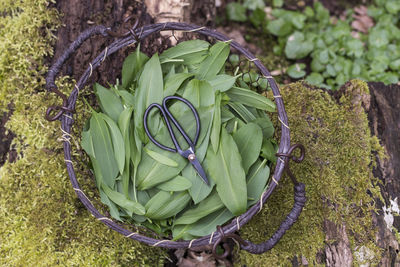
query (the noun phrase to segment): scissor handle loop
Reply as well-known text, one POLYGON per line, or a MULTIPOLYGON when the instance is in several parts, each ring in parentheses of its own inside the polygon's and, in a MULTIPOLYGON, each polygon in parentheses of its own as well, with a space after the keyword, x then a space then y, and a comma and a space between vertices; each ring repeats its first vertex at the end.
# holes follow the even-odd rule
POLYGON ((194 148, 197 143, 199 137, 200 129, 200 121, 199 116, 194 106, 186 99, 181 97, 175 96, 168 96, 163 99, 163 106, 165 111, 168 115, 168 117, 173 123, 185 139, 186 141, 193 150, 194 153, 194 148), (192 111, 196 121, 196 132, 195 137, 193 141, 190 139, 185 131, 180 125, 179 123, 174 117, 169 110, 167 106, 167 101, 171 99, 175 99, 180 101, 186 104, 191 110, 192 111))
POLYGON ((159 147, 165 150, 176 153, 179 148, 180 151, 180 147, 176 140, 174 135, 173 134, 172 129, 167 116, 164 109, 160 104, 154 103, 150 105, 149 105, 144 114, 144 128, 147 135, 152 142, 159 147), (171 148, 163 145, 158 142, 151 134, 148 128, 147 121, 149 113, 153 108, 155 108, 159 109, 161 113, 164 118, 166 124, 170 135, 173 142, 176 148, 171 148))

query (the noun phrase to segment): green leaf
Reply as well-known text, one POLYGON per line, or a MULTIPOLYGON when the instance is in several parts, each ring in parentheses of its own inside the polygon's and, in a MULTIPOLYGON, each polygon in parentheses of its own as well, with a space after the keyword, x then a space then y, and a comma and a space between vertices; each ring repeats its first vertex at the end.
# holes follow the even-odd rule
POLYGON ((264 158, 269 160, 273 162, 276 162, 276 158, 275 154, 277 151, 277 145, 272 142, 271 140, 265 139, 264 138, 261 150, 261 154, 264 158))
POLYGON ((288 67, 287 72, 290 77, 297 79, 304 77, 306 74, 305 70, 304 72, 305 64, 303 63, 297 63, 288 67))
MULTIPOLYGON (((154 54, 152 58, 145 64, 144 68, 139 80, 138 87, 135 93, 135 105, 134 122, 136 130, 140 139, 144 142, 145 140, 145 136, 143 122, 143 117, 145 110, 150 104, 155 103, 161 103, 163 98, 163 78, 160 64, 159 59, 157 54, 154 54)), ((154 122, 157 126, 156 119, 152 115, 148 120, 154 122)))
POLYGON ((226 222, 234 217, 234 215, 227 209, 222 209, 224 210, 219 210, 201 219, 194 224, 190 225, 186 231, 189 234, 195 236, 205 236, 215 232, 218 225, 222 225, 226 222))
POLYGON ((119 90, 118 93, 122 99, 125 106, 128 106, 133 107, 134 105, 135 99, 133 94, 125 90, 119 90))
POLYGON ((263 0, 244 0, 243 6, 248 9, 251 10, 262 9, 265 7, 265 4, 263 0))
POLYGON ((104 87, 97 83, 94 86, 95 92, 99 100, 100 105, 102 110, 117 123, 119 116, 123 109, 123 106, 119 97, 119 96, 110 90, 104 87))
POLYGON ((216 191, 215 191, 205 199, 195 206, 186 211, 178 217, 176 219, 174 223, 175 225, 184 224, 191 224, 208 215, 211 213, 216 211, 224 207, 224 205, 221 200, 216 191))
POLYGON ((97 115, 100 116, 107 124, 109 128, 111 135, 113 147, 114 155, 116 162, 117 162, 120 173, 122 174, 124 170, 125 160, 125 146, 124 139, 119 129, 117 124, 110 118, 107 115, 100 113, 97 115))
POLYGON ((247 123, 252 121, 256 119, 256 118, 243 104, 236 102, 229 102, 228 105, 243 121, 247 123))
POLYGON ((368 42, 371 47, 378 48, 385 47, 389 42, 389 34, 387 30, 386 29, 374 28, 373 28, 368 36, 368 42))
POLYGON ((247 198, 247 191, 245 179, 245 173, 242 167, 240 154, 236 144, 232 137, 227 132, 224 128, 222 128, 220 146, 217 153, 214 152, 210 145, 206 157, 207 166, 209 178, 214 179, 216 185, 216 189, 222 201, 225 205, 234 215, 238 215, 242 213, 246 210, 247 198))
POLYGON ((95 157, 94 153, 94 149, 93 145, 92 136, 90 132, 90 129, 86 130, 88 131, 84 131, 82 132, 82 136, 81 145, 82 147, 89 156, 94 157, 95 157))
POLYGON ((275 106, 274 102, 264 96, 257 93, 248 89, 246 89, 238 87, 233 87, 225 93, 230 97, 231 101, 238 102, 245 105, 263 110, 273 112, 275 111, 275 106))
POLYGON ((128 88, 131 84, 136 78, 137 74, 140 73, 141 69, 142 69, 144 64, 147 62, 148 58, 144 53, 140 52, 140 45, 139 45, 136 50, 136 51, 132 53, 127 57, 125 59, 123 63, 122 70, 122 84, 123 88, 128 88))
POLYGON ((160 191, 149 200, 145 206, 146 212, 146 217, 157 220, 166 219, 175 215, 185 208, 187 204, 188 204, 190 200, 190 196, 186 191, 172 194, 164 191, 160 191))
POLYGON ((123 222, 123 220, 120 215, 120 213, 116 204, 110 200, 101 188, 99 188, 101 202, 106 205, 108 206, 111 217, 119 221, 123 222))
POLYGON ((228 106, 222 106, 221 109, 221 123, 224 123, 235 117, 235 115, 231 112, 229 110, 227 107, 228 106))
POLYGON ((146 147, 143 147, 144 151, 152 158, 160 163, 165 165, 167 166, 174 167, 178 167, 178 163, 177 162, 173 160, 168 157, 154 151, 150 150, 146 147))
POLYGON ((267 161, 266 159, 262 161, 258 160, 257 160, 254 165, 252 165, 247 176, 247 190, 248 198, 254 199, 248 202, 250 203, 247 205, 251 205, 255 203, 260 200, 261 195, 264 190, 270 174, 270 169, 268 165, 266 165, 267 161))
POLYGON ((279 37, 289 35, 292 31, 292 24, 282 18, 278 18, 278 19, 268 22, 267 26, 267 30, 272 34, 279 37))
POLYGON ((250 17, 249 18, 252 24, 256 27, 258 27, 264 24, 265 23, 266 15, 266 14, 263 9, 259 8, 256 8, 252 13, 250 17))
MULTIPOLYGON (((208 177, 209 183, 211 184, 207 185, 197 173, 191 164, 188 164, 182 171, 182 175, 186 177, 190 182, 191 180, 192 185, 189 190, 189 193, 194 203, 196 204, 205 199, 211 192, 215 184, 213 180, 208 177)), ((202 168, 206 169, 205 163, 203 160, 202 164, 202 168)), ((198 151, 196 151, 196 156, 198 153, 198 151)))
POLYGON ((273 0, 272 3, 273 7, 278 8, 282 7, 284 3, 284 1, 282 0, 273 0))
POLYGON ((263 136, 264 139, 268 139, 273 137, 274 131, 275 130, 272 122, 268 116, 267 114, 263 114, 262 117, 256 119, 251 122, 255 123, 261 128, 263 136))
POLYGON ((143 207, 140 203, 132 201, 127 198, 122 194, 113 190, 105 184, 103 183, 101 186, 105 193, 109 198, 112 201, 116 204, 121 207, 126 211, 127 211, 130 216, 132 216, 132 214, 143 215, 146 213, 145 207, 143 207))
POLYGON ((233 134, 233 138, 239 150, 242 160, 242 166, 246 174, 250 167, 256 160, 259 157, 263 139, 262 130, 257 124, 253 123, 248 123, 242 127, 233 134))
POLYGON ((400 59, 398 59, 393 61, 392 61, 389 66, 391 69, 397 71, 395 70, 400 71, 400 59))
POLYGON ((247 20, 246 12, 246 8, 240 4, 235 2, 230 2, 232 3, 227 4, 226 9, 227 15, 229 20, 243 22, 247 20))
POLYGON ((319 85, 323 83, 324 79, 322 75, 318 73, 314 72, 311 73, 311 74, 307 76, 305 80, 310 84, 315 85, 319 85))
POLYGON ((224 66, 230 52, 230 47, 229 43, 223 42, 218 42, 210 48, 210 52, 208 57, 199 65, 197 72, 197 78, 201 80, 206 79, 204 80, 209 80, 215 77, 221 70, 224 66))
POLYGON ((306 57, 314 48, 313 42, 308 40, 305 40, 304 34, 300 32, 296 32, 294 33, 288 37, 287 42, 285 48, 285 53, 288 59, 300 59, 306 57))
POLYGON ((178 74, 174 74, 166 78, 165 83, 164 92, 164 96, 171 96, 175 94, 184 81, 193 76, 195 75, 191 73, 176 73, 178 74))
POLYGON ((187 85, 183 95, 183 98, 187 99, 196 108, 210 106, 214 104, 215 102, 215 95, 210 84, 207 81, 195 79, 192 79, 187 85))
POLYGON ((93 112, 90 121, 90 132, 92 136, 93 145, 94 151, 94 155, 99 166, 99 169, 101 173, 103 178, 103 182, 110 187, 113 188, 115 183, 115 178, 119 172, 118 165, 115 159, 113 147, 111 142, 111 138, 109 130, 106 123, 99 113, 93 112))
POLYGON ((210 138, 211 144, 214 150, 214 152, 217 152, 219 145, 221 126, 221 94, 217 91, 215 98, 215 105, 213 117, 213 121, 211 130, 211 134, 210 138))
POLYGON ((193 238, 193 236, 189 234, 188 235, 188 230, 192 228, 194 226, 192 225, 177 225, 173 227, 172 231, 173 239, 171 240, 176 240, 180 239, 187 240, 192 240, 193 238))
POLYGON ((181 59, 183 60, 184 64, 188 65, 189 64, 197 64, 204 60, 207 55, 207 52, 209 47, 209 43, 205 41, 196 39, 197 40, 191 40, 179 43, 179 44, 164 51, 160 56, 160 60, 161 64, 167 62, 168 60, 181 59))
MULTIPOLYGON (((213 188, 215 184, 212 179, 209 179, 209 185, 206 184, 197 173, 190 163, 182 170, 182 175, 191 181, 192 185, 190 189, 189 188, 189 193, 193 200, 195 204, 201 201, 209 195, 213 188)), ((206 127, 201 127, 201 131, 199 140, 200 146, 196 147, 196 156, 199 161, 202 165, 204 169, 206 169, 204 165, 205 162, 203 161, 207 151, 211 130, 212 124, 208 123, 209 127, 205 128, 206 127), (203 131, 207 132, 202 140, 203 131)), ((204 120, 202 120, 202 125, 207 125, 207 122, 204 120)), ((207 116, 206 118, 209 118, 209 122, 211 121, 211 116, 207 116)))
POLYGON ((165 191, 183 191, 189 189, 192 185, 192 183, 186 178, 182 176, 179 175, 174 178, 166 182, 162 183, 157 186, 157 188, 162 190, 165 191))
POLYGON ((225 74, 219 74, 212 79, 208 81, 215 92, 217 91, 224 92, 228 90, 235 84, 237 77, 238 76, 232 76, 225 74))

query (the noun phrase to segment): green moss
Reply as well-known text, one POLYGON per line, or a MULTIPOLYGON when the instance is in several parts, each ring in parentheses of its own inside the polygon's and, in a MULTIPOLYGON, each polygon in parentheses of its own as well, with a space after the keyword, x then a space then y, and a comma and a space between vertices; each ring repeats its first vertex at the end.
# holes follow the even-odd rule
MULTIPOLYGON (((0 110, 4 110, 8 103, 13 102, 14 110, 6 127, 16 134, 13 144, 18 152, 18 159, 13 163, 6 163, 0 170, 0 266, 104 266, 108 265, 121 266, 158 266, 165 260, 165 251, 144 245, 126 238, 98 221, 86 210, 73 191, 67 174, 63 157, 62 143, 57 140, 61 137, 60 122, 50 123, 44 119, 45 110, 50 103, 59 104, 60 100, 56 97, 43 92, 44 78, 47 68, 44 64, 44 57, 52 55, 52 43, 54 39, 51 31, 59 25, 57 10, 48 8, 48 1, 10 1, 0 0, 0 30, 2 38, 0 40, 0 110)), ((82 157, 77 148, 79 141, 76 137, 72 141, 74 148, 74 159, 77 175, 87 195, 96 202, 94 184, 87 174, 82 157)), ((72 85, 65 77, 57 81, 66 92, 71 91, 72 85)), ((73 131, 79 132, 84 121, 82 114, 75 118, 79 123, 73 131)), ((83 108, 80 102, 78 109, 81 113, 83 108)))
MULTIPOLYGON (((372 137, 369 130, 367 117, 361 105, 369 94, 367 84, 361 81, 353 80, 347 84, 343 95, 338 102, 326 92, 318 89, 311 89, 299 82, 283 87, 281 91, 285 104, 290 124, 292 143, 303 143, 306 148, 306 159, 300 164, 292 163, 291 167, 298 179, 306 185, 307 203, 298 221, 272 250, 261 255, 253 255, 243 251, 239 254, 239 262, 248 266, 284 266, 289 265, 294 256, 304 256, 311 265, 322 264, 315 261, 317 253, 323 249, 326 242, 334 242, 326 239, 323 229, 324 219, 328 219, 339 225, 344 224, 350 239, 351 246, 354 252, 357 246, 366 246, 374 252, 375 257, 373 262, 379 261, 380 250, 374 242, 374 232, 370 214, 374 208, 372 199, 368 192, 375 197, 380 196, 379 189, 371 184, 377 182, 372 175, 372 150, 382 151, 376 138, 372 137)), ((284 177, 277 189, 267 203, 266 207, 241 230, 242 235, 252 241, 258 243, 262 242, 269 238, 290 210, 293 203, 293 186, 288 178, 284 177)))

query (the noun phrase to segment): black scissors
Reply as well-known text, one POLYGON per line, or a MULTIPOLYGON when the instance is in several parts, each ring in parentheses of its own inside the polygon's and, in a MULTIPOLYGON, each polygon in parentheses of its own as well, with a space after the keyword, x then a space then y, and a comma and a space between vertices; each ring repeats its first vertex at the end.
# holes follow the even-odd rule
POLYGON ((157 146, 162 149, 172 152, 179 153, 183 157, 188 159, 199 175, 208 186, 209 182, 205 173, 205 172, 197 158, 195 154, 195 146, 198 140, 200 132, 200 121, 199 116, 194 106, 186 99, 176 96, 168 96, 163 99, 162 105, 155 103, 149 105, 146 110, 144 114, 144 128, 147 135, 152 142, 157 146), (168 109, 167 104, 169 99, 174 99, 182 102, 186 104, 192 111, 194 115, 196 122, 196 132, 194 140, 192 141, 184 130, 168 109), (167 126, 169 134, 174 144, 175 148, 168 147, 161 144, 152 136, 148 128, 147 122, 149 113, 154 108, 159 109, 164 120, 167 126), (177 140, 169 121, 170 119, 173 123, 189 145, 188 149, 184 151, 181 148, 177 140))

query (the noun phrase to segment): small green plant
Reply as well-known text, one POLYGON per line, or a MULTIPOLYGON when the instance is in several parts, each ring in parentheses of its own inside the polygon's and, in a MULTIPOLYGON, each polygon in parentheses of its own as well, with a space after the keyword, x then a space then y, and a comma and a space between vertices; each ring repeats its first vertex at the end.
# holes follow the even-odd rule
MULTIPOLYGON (((255 2, 247 0, 242 4, 235 2, 227 5, 227 17, 231 20, 241 22, 248 21, 262 32, 276 36, 278 44, 272 48, 275 55, 280 55, 294 62, 287 70, 287 75, 295 79, 303 78, 311 84, 331 89, 336 89, 350 79, 357 78, 367 81, 381 81, 387 84, 399 82, 398 73, 400 69, 400 30, 398 26, 400 10, 400 2, 393 0, 375 0, 373 5, 368 7, 368 16, 373 18, 375 25, 369 29, 367 34, 359 32, 353 38, 351 24, 355 20, 352 9, 347 10, 345 17, 340 19, 330 17, 329 11, 319 2, 315 2, 313 8, 307 6, 302 12, 285 10, 280 8, 274 8, 268 19, 261 5, 252 5, 248 2, 255 2), (309 67, 303 63, 306 58, 310 59, 309 67)), ((282 7, 282 1, 273 1, 274 7, 282 7)))
MULTIPOLYGON (((112 217, 117 220, 145 226, 161 235, 181 239, 190 239, 210 234, 220 225, 237 215, 244 213, 248 207, 256 203, 267 186, 271 163, 275 160, 276 142, 273 138, 274 127, 266 112, 275 112, 275 103, 250 89, 255 86, 261 86, 268 81, 254 72, 228 74, 225 70, 226 60, 233 64, 240 59, 230 54, 230 45, 225 42, 218 42, 212 46, 203 40, 191 40, 180 44, 150 58, 140 52, 140 47, 124 61, 122 72, 122 84, 113 85, 109 90, 97 83, 94 88, 102 111, 98 112, 91 108, 92 114, 82 133, 82 146, 90 158, 102 202, 108 206, 112 217), (195 157, 203 166, 209 180, 209 185, 202 181, 190 162, 177 153, 164 150, 150 141, 145 131, 144 113, 147 107, 153 103, 161 104, 164 97, 176 95, 192 103, 199 115, 200 129, 196 146, 195 157)), ((171 103, 169 110, 189 137, 193 138, 198 124, 193 116, 193 111, 179 101, 171 103)), ((145 116, 150 131, 158 142, 169 147, 174 147, 169 133, 159 114, 149 113, 145 116)), ((182 135, 176 134, 178 145, 185 145, 182 135)))

